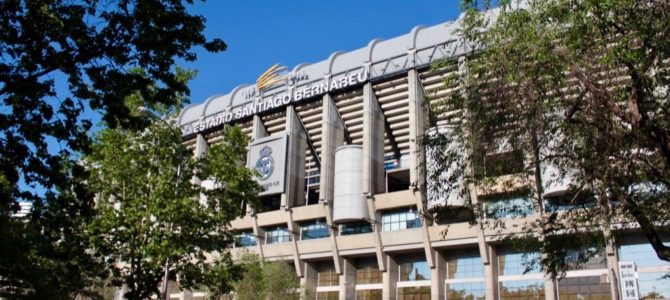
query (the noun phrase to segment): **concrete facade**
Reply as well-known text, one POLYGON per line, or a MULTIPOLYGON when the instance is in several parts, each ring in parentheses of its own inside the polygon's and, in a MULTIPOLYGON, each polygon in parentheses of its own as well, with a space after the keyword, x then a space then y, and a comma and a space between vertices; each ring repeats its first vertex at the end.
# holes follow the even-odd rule
MULTIPOLYGON (((454 21, 427 28, 417 27, 406 35, 386 41, 374 40, 365 48, 346 53, 334 53, 327 61, 295 67, 291 74, 306 74, 308 83, 287 84, 265 91, 254 91, 252 86, 240 86, 228 95, 212 97, 204 103, 186 109, 180 118, 186 140, 200 153, 207 150, 207 144, 215 143, 221 126, 211 119, 220 113, 234 111, 246 105, 295 94, 298 90, 365 72, 367 80, 360 82, 351 79, 348 84, 298 101, 294 99, 277 107, 227 122, 239 126, 252 140, 275 135, 289 135, 284 193, 278 194, 280 205, 265 212, 248 211, 248 215, 232 223, 232 228, 248 234, 254 242, 229 249, 235 257, 251 251, 266 259, 292 262, 304 288, 318 299, 562 299, 587 296, 591 299, 616 299, 620 290, 618 276, 620 253, 636 250, 644 242, 633 237, 618 245, 609 245, 600 260, 582 269, 571 271, 559 283, 535 268, 523 273, 522 253, 516 253, 499 238, 515 232, 515 226, 537 217, 542 211, 536 205, 528 218, 500 218, 508 230, 495 231, 471 224, 459 217, 450 218, 426 211, 424 151, 419 141, 428 129, 429 116, 439 110, 433 105, 451 94, 464 92, 458 87, 446 87, 443 81, 444 77, 465 74, 462 64, 467 52, 453 34, 454 21), (335 148, 348 144, 362 145, 363 149, 363 192, 360 198, 367 203, 369 217, 356 223, 338 224, 333 221, 334 182, 335 148), (321 286, 319 278, 323 272, 337 272, 340 284, 334 286, 321 286), (454 63, 438 70, 429 70, 431 62, 447 58, 454 63), (243 89, 252 89, 243 97, 243 89), (268 239, 278 233, 280 239, 268 239)), ((503 187, 521 187, 530 180, 523 174, 505 174, 487 187, 468 186, 469 200, 475 205, 499 194, 503 187)), ((650 274, 670 271, 670 265, 640 269, 650 274)), ((435 116, 438 125, 447 124, 450 112, 442 111, 435 116)), ((199 292, 180 294, 183 299, 195 299, 199 292)))

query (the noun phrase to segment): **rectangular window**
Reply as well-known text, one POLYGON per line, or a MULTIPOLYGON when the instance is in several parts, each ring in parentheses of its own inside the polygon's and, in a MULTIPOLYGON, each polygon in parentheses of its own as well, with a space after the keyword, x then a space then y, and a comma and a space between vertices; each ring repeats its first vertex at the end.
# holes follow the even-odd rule
POLYGON ((484 210, 486 218, 491 218, 498 219, 502 218, 525 217, 534 213, 533 203, 532 203, 531 199, 521 196, 514 196, 510 197, 505 197, 488 200, 483 201, 484 205, 484 210))
MULTIPOLYGON (((670 264, 670 262, 664 261, 659 259, 652 247, 649 243, 643 243, 641 244, 633 244, 621 245, 619 249, 620 261, 631 261, 635 263, 637 267, 649 267, 653 266, 666 265, 670 264)), ((667 246, 670 246, 670 243, 663 243, 667 246)))
POLYGON ((339 274, 335 272, 334 267, 330 266, 326 267, 321 267, 319 271, 318 272, 318 286, 338 286, 339 284, 339 274))
POLYGON ((337 291, 329 291, 325 292, 317 292, 317 300, 339 300, 339 292, 337 291))
POLYGON ((288 230, 287 226, 278 226, 276 227, 269 228, 265 230, 266 240, 266 244, 271 244, 288 242, 292 241, 292 236, 288 230))
MULTIPOLYGON (((544 286, 544 280, 516 280, 514 281, 504 281, 499 283, 499 288, 500 300, 516 300, 545 299, 544 286)), ((573 299, 579 299, 578 297, 573 299)))
POLYGON ((640 299, 670 299, 670 279, 666 278, 667 273, 639 273, 638 283, 640 299))
POLYGON ((401 259, 401 262, 399 264, 399 281, 414 281, 431 280, 431 270, 428 266, 425 258, 414 256, 412 257, 408 257, 405 259, 401 259))
POLYGON ((368 233, 372 232, 372 227, 370 223, 365 221, 359 221, 361 222, 346 223, 339 225, 339 229, 340 235, 350 235, 357 234, 368 233))
POLYGON ((447 259, 447 279, 481 278, 484 278, 484 266, 481 260, 479 253, 475 251, 467 251, 469 252, 453 253, 455 254, 447 259))
POLYGON ((257 244, 257 240, 255 236, 253 235, 253 231, 244 231, 240 233, 235 235, 235 247, 245 247, 256 246, 257 244))
POLYGON ((431 298, 430 287, 428 286, 426 287, 406 287, 398 288, 398 300, 430 300, 431 298))
POLYGON ((382 283, 382 273, 379 269, 377 263, 376 258, 371 258, 367 259, 358 259, 356 262, 356 284, 371 284, 382 283))
POLYGON ((321 221, 315 221, 311 222, 308 222, 300 225, 301 240, 308 240, 329 237, 330 233, 329 228, 327 224, 321 221))
POLYGON ((499 275, 521 275, 526 274, 537 273, 541 272, 540 261, 540 255, 537 253, 506 253, 498 256, 498 261, 499 275))
POLYGON ((382 297, 383 291, 379 289, 374 289, 370 290, 357 290, 356 293, 356 300, 382 300, 382 297))
POLYGON ((405 208, 403 209, 394 210, 386 211, 382 212, 382 230, 386 232, 391 231, 395 231, 421 227, 421 221, 418 215, 414 209, 410 208, 405 208))
POLYGON ((586 277, 576 277, 564 278, 558 281, 558 291, 560 300, 580 299, 589 300, 600 300, 611 299, 610 290, 610 285, 606 276, 588 276, 586 277))
POLYGON ((484 282, 466 282, 462 283, 448 283, 446 286, 446 298, 449 300, 485 300, 485 286, 484 282))

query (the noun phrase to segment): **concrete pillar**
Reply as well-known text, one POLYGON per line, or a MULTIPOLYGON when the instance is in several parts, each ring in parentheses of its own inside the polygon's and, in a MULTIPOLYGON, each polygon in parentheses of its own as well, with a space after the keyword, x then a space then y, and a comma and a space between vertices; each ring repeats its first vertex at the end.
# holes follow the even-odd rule
POLYGON ((252 141, 256 139, 266 137, 269 135, 266 128, 263 123, 261 118, 257 115, 253 115, 252 132, 252 141))
POLYGON ((431 270, 431 300, 441 300, 445 298, 445 290, 446 268, 446 261, 443 255, 438 251, 434 250, 434 266, 431 270))
POLYGON ((339 287, 339 300, 355 299, 355 288, 356 272, 356 268, 353 263, 352 259, 342 259, 343 268, 343 272, 340 274, 339 279, 340 286, 339 287))
POLYGON ((289 233, 292 237, 291 243, 293 252, 293 257, 294 265, 296 270, 297 276, 301 277, 303 276, 302 271, 303 267, 301 266, 304 264, 300 257, 297 242, 300 238, 300 229, 297 223, 293 222, 292 213, 291 209, 286 209, 287 224, 287 228, 289 233))
POLYGON ((605 253, 607 261, 608 274, 610 286, 610 291, 612 299, 620 299, 619 284, 620 284, 619 263, 619 259, 618 255, 617 246, 613 237, 609 229, 605 229, 604 234, 606 241, 605 253))
POLYGON ((337 147, 344 144, 344 125, 341 120, 335 104, 331 96, 327 94, 323 96, 322 113, 321 155, 320 188, 319 200, 328 202, 332 206, 334 191, 334 179, 335 151, 337 147))
POLYGON ((487 300, 491 300, 498 299, 498 279, 497 275, 498 273, 497 255, 494 247, 485 242, 481 242, 479 243, 481 259, 484 264, 485 288, 485 294, 487 300))
POLYGON ((282 195, 281 202, 281 207, 288 208, 295 206, 301 206, 305 204, 304 192, 306 136, 302 124, 293 106, 287 106, 286 111, 286 134, 289 136, 288 141, 286 167, 286 174, 285 191, 282 195))
POLYGON ((382 275, 383 283, 383 299, 394 300, 396 299, 397 292, 397 288, 396 288, 399 275, 398 270, 398 265, 395 259, 391 256, 387 255, 385 260, 386 270, 382 275))
POLYGON ((374 93, 371 83, 366 83, 363 88, 363 179, 363 193, 368 193, 372 195, 385 191, 384 149, 384 122, 383 113, 374 93))
POLYGON ((318 272, 311 263, 307 262, 303 264, 302 269, 303 276, 300 279, 302 289, 301 294, 301 299, 316 299, 316 289, 318 282, 318 272))

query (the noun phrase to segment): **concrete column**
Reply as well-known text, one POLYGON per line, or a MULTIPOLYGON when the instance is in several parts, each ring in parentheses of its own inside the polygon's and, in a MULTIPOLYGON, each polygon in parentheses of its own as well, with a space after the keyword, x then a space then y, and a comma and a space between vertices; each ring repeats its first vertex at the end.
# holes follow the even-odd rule
POLYGON ((332 212, 334 197, 334 177, 335 155, 335 151, 337 147, 344 144, 344 125, 341 120, 336 106, 331 96, 327 94, 323 96, 322 107, 322 131, 321 138, 322 142, 321 149, 320 190, 319 200, 323 207, 326 218, 326 222, 331 229, 330 241, 332 249, 334 264, 337 273, 342 274, 342 261, 340 257, 337 242, 337 228, 332 219, 332 212))
POLYGON ((605 228, 604 235, 606 239, 606 244, 605 251, 607 262, 608 273, 610 285, 610 290, 612 299, 620 299, 619 284, 620 284, 619 263, 619 259, 618 255, 617 246, 610 230, 605 228))
POLYGON ((327 93, 323 98, 322 110, 321 159, 320 182, 320 190, 319 199, 321 202, 326 201, 332 206, 334 191, 334 179, 335 151, 337 147, 344 144, 344 125, 341 120, 335 104, 331 96, 327 93))
POLYGON ((384 122, 383 113, 374 93, 371 83, 366 83, 363 88, 363 179, 363 193, 368 193, 372 195, 385 191, 384 149, 384 122))
POLYGON ((261 118, 257 115, 253 115, 252 132, 252 141, 256 139, 266 137, 269 135, 266 128, 263 123, 261 118))
POLYGON ((382 250, 381 230, 379 214, 376 210, 374 194, 385 191, 384 180, 384 128, 383 113, 374 94, 371 83, 366 83, 363 88, 363 163, 363 192, 367 197, 370 220, 372 224, 377 259, 379 267, 381 271, 386 271, 387 263, 387 257, 382 250))
POLYGON ((282 195, 281 202, 281 207, 288 208, 295 206, 302 206, 305 202, 304 192, 306 136, 301 122, 293 106, 287 106, 286 111, 286 134, 289 136, 288 141, 286 167, 286 176, 285 191, 282 195))
POLYGON ((398 265, 395 259, 391 256, 387 254, 385 263, 386 267, 386 271, 382 274, 383 282, 383 299, 395 300, 397 293, 396 288, 399 275, 398 274, 398 265))
POLYGON ((343 271, 339 278, 340 287, 339 292, 339 300, 354 299, 355 297, 355 288, 356 272, 356 268, 353 263, 351 259, 343 259, 343 271))
POLYGON ((445 298, 445 290, 446 268, 446 261, 443 255, 438 251, 434 250, 434 266, 431 270, 431 299, 436 300, 441 300, 445 298))
POLYGON ((498 299, 498 280, 497 273, 498 275, 497 255, 494 247, 485 242, 481 242, 479 243, 481 259, 484 264, 485 288, 486 292, 485 294, 487 300, 491 300, 498 299))
POLYGON ((316 299, 316 289, 318 281, 318 273, 311 263, 305 262, 302 267, 303 267, 302 271, 303 275, 300 279, 302 289, 301 294, 301 299, 316 299))
POLYGON ((292 237, 292 241, 291 241, 293 253, 293 257, 294 265, 296 270, 297 276, 301 277, 303 276, 302 269, 303 269, 302 265, 304 264, 300 257, 298 249, 297 242, 300 238, 300 232, 299 234, 300 229, 297 223, 293 222, 292 213, 291 209, 286 209, 287 223, 287 228, 292 237))
POLYGON ((254 234, 257 240, 257 247, 256 245, 261 260, 265 259, 264 255, 263 246, 265 242, 265 232, 263 228, 259 226, 258 225, 258 219, 257 215, 253 214, 251 216, 252 222, 252 226, 254 234))

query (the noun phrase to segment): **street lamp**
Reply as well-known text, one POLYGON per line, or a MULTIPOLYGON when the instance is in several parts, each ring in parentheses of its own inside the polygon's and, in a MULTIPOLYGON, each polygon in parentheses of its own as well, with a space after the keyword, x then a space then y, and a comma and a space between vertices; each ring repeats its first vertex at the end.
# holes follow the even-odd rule
MULTIPOLYGON (((142 115, 148 117, 154 120, 158 120, 162 122, 169 127, 173 125, 169 123, 164 119, 159 116, 154 112, 148 108, 144 106, 138 106, 137 111, 142 115)), ((168 300, 167 290, 168 286, 169 270, 169 256, 167 256, 165 264, 165 269, 162 288, 163 300, 168 300)), ((182 159, 181 155, 179 158, 179 163, 177 167, 176 174, 175 193, 175 197, 178 196, 179 181, 180 175, 180 170, 182 159)), ((169 230, 172 231, 172 223, 170 223, 169 230)))

